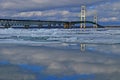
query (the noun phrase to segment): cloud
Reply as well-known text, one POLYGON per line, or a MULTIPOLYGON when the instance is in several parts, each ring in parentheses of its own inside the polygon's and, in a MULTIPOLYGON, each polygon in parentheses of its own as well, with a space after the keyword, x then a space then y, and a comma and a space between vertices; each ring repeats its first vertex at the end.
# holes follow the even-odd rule
POLYGON ((76 20, 72 18, 74 18, 78 17, 79 18, 78 14, 79 16, 79 13, 71 12, 68 10, 59 10, 55 9, 57 10, 53 10, 41 11, 34 11, 26 12, 22 12, 16 13, 12 15, 13 18, 17 18, 24 17, 29 18, 33 17, 37 19, 51 20, 64 20, 67 19, 65 20, 70 20, 71 17, 73 20, 76 20))
POLYGON ((1 1, 0 5, 1 3, 1 6, 0 6, 3 11, 3 9, 12 10, 28 10, 26 9, 31 10, 37 9, 42 10, 40 9, 44 10, 42 9, 47 9, 59 7, 72 6, 80 6, 82 4, 87 4, 85 5, 89 4, 92 4, 98 2, 103 1, 105 0, 88 0, 90 1, 84 0, 85 1, 81 0, 73 0, 75 1, 71 0, 73 1, 63 0, 56 1, 52 0, 24 0, 26 1, 22 0, 18 1, 12 0, 8 1, 10 0, 4 0, 6 1, 1 1))
POLYGON ((98 21, 105 22, 109 22, 114 21, 118 21, 118 18, 116 17, 110 17, 108 18, 102 18, 98 21))
POLYGON ((94 8, 97 12, 98 13, 99 21, 104 22, 119 22, 120 20, 120 15, 119 17, 120 10, 119 6, 120 8, 120 1, 116 1, 114 2, 106 2, 105 4, 101 4, 97 6, 94 7, 94 8))
POLYGON ((42 16, 42 12, 40 11, 32 11, 30 12, 21 12, 13 15, 12 17, 27 17, 38 16, 42 16))

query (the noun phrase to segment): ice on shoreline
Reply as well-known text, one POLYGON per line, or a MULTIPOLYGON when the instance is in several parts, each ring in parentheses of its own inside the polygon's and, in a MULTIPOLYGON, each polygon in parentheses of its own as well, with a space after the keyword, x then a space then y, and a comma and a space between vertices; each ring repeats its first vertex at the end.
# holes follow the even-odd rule
POLYGON ((11 29, 0 29, 0 43, 41 43, 52 42, 56 43, 63 42, 72 42, 76 43, 74 42, 81 43, 93 43, 110 44, 115 44, 120 43, 120 29, 90 29, 92 28, 88 29, 84 29, 86 30, 82 29, 83 30, 78 29, 13 29, 9 28, 11 29))

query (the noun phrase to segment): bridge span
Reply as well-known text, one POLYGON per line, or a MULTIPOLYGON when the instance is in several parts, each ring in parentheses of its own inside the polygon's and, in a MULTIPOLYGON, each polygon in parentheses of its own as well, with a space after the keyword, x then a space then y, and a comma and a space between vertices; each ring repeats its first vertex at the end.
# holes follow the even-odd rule
POLYGON ((81 23, 85 23, 94 24, 98 26, 98 27, 102 27, 102 26, 94 22, 90 21, 50 21, 36 20, 24 20, 10 19, 0 19, 0 26, 4 27, 2 28, 7 28, 16 27, 17 28, 19 26, 23 26, 23 28, 31 28, 31 26, 37 26, 39 28, 44 28, 42 27, 46 26, 46 28, 51 28, 56 26, 56 28, 75 28, 75 25, 80 25, 81 23))

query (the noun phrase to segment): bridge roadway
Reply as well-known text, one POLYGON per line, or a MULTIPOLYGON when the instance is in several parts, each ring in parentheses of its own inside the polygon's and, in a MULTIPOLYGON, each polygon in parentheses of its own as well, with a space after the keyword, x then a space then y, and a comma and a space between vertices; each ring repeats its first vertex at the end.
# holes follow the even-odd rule
MULTIPOLYGON (((84 21, 70 21, 72 22, 66 21, 49 21, 35 20, 23 20, 9 19, 0 19, 0 26, 4 26, 4 28, 9 28, 14 26, 18 27, 16 26, 23 26, 25 28, 30 28, 30 26, 38 26, 38 28, 42 28, 43 26, 47 26, 47 28, 49 28, 53 26, 57 26, 55 25, 60 26, 62 27, 60 28, 71 28, 75 25, 77 24, 84 23, 84 21)), ((103 27, 101 25, 94 23, 96 22, 89 21, 85 21, 85 23, 95 24, 99 27, 103 27)))

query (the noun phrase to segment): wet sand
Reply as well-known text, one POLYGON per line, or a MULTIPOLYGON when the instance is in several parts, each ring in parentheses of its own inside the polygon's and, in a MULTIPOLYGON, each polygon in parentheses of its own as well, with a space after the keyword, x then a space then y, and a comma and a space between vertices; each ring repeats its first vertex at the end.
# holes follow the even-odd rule
POLYGON ((0 79, 2 80, 6 79, 5 80, 13 79, 12 80, 47 80, 119 80, 120 78, 120 48, 119 50, 120 44, 108 44, 110 45, 104 44, 87 44, 67 43, 60 43, 54 44, 56 43, 50 44, 2 44, 1 42, 0 47, 0 79), (8 76, 9 77, 4 77, 4 76, 8 76))

